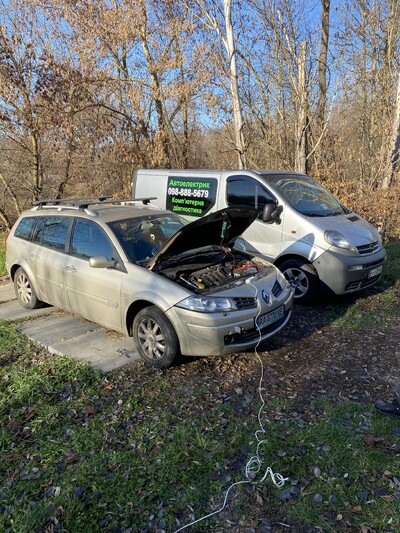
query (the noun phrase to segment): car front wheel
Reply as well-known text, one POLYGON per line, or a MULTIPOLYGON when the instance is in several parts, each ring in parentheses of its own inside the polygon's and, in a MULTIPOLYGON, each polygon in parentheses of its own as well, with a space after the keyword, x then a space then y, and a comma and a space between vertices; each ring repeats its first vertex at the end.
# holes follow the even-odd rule
POLYGON ((179 353, 179 342, 175 331, 171 323, 161 310, 154 306, 149 306, 138 312, 133 322, 133 335, 140 357, 147 363, 157 368, 166 368, 172 365, 179 353))
POLYGON ((313 266, 305 261, 298 259, 290 259, 279 265, 279 268, 294 289, 294 302, 302 304, 308 304, 316 297, 318 290, 318 275, 313 266))
POLYGON ((38 299, 35 291, 28 276, 22 267, 19 267, 15 274, 14 281, 14 286, 16 295, 19 302, 24 308, 29 309, 35 309, 40 307, 44 304, 38 299))

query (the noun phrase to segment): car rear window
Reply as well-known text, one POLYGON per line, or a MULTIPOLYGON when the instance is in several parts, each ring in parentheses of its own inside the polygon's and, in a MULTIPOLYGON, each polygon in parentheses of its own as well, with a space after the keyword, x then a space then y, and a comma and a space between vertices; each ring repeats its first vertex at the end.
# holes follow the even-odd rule
POLYGON ((26 240, 30 240, 34 226, 35 226, 37 219, 36 217, 26 217, 21 219, 18 225, 15 230, 14 235, 16 237, 26 240))
POLYGON ((66 246, 68 235, 71 222, 71 218, 65 217, 45 217, 40 218, 35 230, 33 237, 33 242, 39 243, 50 248, 60 251, 64 251, 66 246))

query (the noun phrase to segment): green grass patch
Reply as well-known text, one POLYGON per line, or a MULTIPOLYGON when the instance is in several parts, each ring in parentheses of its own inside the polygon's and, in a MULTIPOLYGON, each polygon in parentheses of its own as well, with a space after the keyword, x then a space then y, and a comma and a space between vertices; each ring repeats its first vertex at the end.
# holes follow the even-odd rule
POLYGON ((384 267, 383 276, 383 280, 386 285, 392 285, 398 288, 400 287, 400 240, 396 240, 389 243, 385 245, 387 253, 387 259, 386 263, 384 267))
POLYGON ((0 277, 6 276, 7 275, 5 258, 6 253, 5 250, 5 239, 6 235, 4 232, 0 232, 0 277))
MULTIPOLYGON (((164 529, 169 532, 220 507, 229 484, 245 479, 245 464, 255 452, 258 407, 256 390, 250 413, 235 412, 234 405, 214 384, 215 379, 200 380, 181 378, 179 369, 156 371, 138 363, 131 368, 105 376, 77 362, 49 355, 14 331, 11 325, 0 322, 0 530, 21 533, 36 531, 63 531, 72 532, 164 529)), ((289 417, 266 424, 266 442, 259 447, 263 465, 253 484, 246 483, 234 489, 229 500, 228 512, 248 527, 259 528, 265 511, 288 523, 319 526, 325 531, 343 528, 355 531, 367 526, 372 531, 396 531, 399 514, 398 453, 391 431, 394 421, 367 411, 371 408, 347 402, 334 407, 326 402, 319 402, 319 418, 302 424, 289 417), (290 479, 283 488, 275 488, 269 483, 257 483, 268 465, 290 479)), ((197 524, 196 531, 234 531, 224 513, 197 524)), ((284 411, 291 406, 277 400, 275 405, 284 411)))
POLYGON ((369 295, 365 295, 365 293, 356 293, 354 298, 349 297, 347 301, 344 297, 341 298, 340 305, 332 306, 327 312, 329 317, 334 320, 334 325, 339 328, 358 330, 367 330, 373 328, 384 329, 395 319, 399 317, 400 295, 400 241, 394 241, 386 245, 387 255, 387 259, 384 267, 382 279, 379 285, 374 287, 369 295))

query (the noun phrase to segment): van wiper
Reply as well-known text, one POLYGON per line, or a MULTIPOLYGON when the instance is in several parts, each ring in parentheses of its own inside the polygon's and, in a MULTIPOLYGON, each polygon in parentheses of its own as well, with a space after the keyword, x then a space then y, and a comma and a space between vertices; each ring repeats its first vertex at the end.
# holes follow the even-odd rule
POLYGON ((323 212, 319 213, 311 212, 306 212, 301 214, 305 215, 303 216, 314 217, 323 217, 336 216, 341 214, 343 213, 337 212, 323 212))
POLYGON ((314 217, 318 217, 322 216, 321 214, 310 212, 302 212, 301 214, 305 215, 303 216, 314 217))

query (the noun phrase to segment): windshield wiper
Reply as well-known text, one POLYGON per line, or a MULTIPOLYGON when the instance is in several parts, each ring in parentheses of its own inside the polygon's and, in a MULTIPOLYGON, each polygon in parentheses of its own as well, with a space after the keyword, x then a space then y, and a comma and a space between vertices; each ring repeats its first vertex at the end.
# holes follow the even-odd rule
POLYGON ((343 213, 337 212, 322 212, 320 213, 305 212, 301 213, 305 216, 312 217, 323 217, 336 216, 341 214, 343 213))

